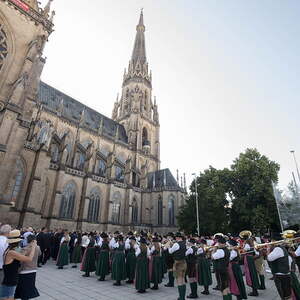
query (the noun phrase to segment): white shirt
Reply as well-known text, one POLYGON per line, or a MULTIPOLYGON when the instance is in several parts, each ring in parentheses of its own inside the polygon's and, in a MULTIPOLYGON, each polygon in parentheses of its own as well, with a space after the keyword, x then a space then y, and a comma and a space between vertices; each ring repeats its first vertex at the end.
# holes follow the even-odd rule
POLYGON ((187 249, 185 255, 187 256, 193 254, 193 248, 191 247, 187 249))
POLYGON ((3 267, 3 257, 4 253, 8 246, 7 239, 7 237, 1 235, 0 238, 0 269, 4 268, 3 267))
MULTIPOLYGON (((246 252, 251 250, 251 248, 249 244, 245 244, 244 247, 244 249, 246 252)), ((254 251, 255 255, 259 255, 259 252, 254 249, 254 251)))
POLYGON ((298 257, 300 256, 300 245, 299 245, 296 250, 295 252, 295 256, 298 257))
POLYGON ((204 253, 204 252, 203 248, 200 247, 197 251, 198 256, 199 255, 204 253))
MULTIPOLYGON (((279 247, 275 247, 269 255, 267 256, 267 260, 271 262, 283 257, 284 257, 284 251, 279 247)), ((289 256, 289 266, 291 266, 291 260, 292 260, 289 256)), ((276 273, 274 274, 281 275, 286 275, 286 274, 280 273, 276 273)), ((286 273, 288 274, 290 273, 286 273)))
POLYGON ((114 244, 116 243, 114 236, 110 241, 109 243, 109 247, 112 249, 114 244))
POLYGON ((234 260, 237 256, 238 256, 237 251, 233 250, 231 250, 230 255, 230 261, 234 260))
POLYGON ((174 243, 174 245, 170 248, 168 250, 170 254, 172 254, 180 249, 180 247, 178 243, 174 243))
POLYGON ((215 260, 217 260, 225 257, 225 253, 223 249, 217 249, 217 250, 216 252, 212 254, 212 258, 215 260))
MULTIPOLYGON (((140 247, 137 247, 135 252, 136 258, 141 252, 141 251, 140 247)), ((147 246, 147 257, 150 257, 151 254, 149 249, 147 246)))

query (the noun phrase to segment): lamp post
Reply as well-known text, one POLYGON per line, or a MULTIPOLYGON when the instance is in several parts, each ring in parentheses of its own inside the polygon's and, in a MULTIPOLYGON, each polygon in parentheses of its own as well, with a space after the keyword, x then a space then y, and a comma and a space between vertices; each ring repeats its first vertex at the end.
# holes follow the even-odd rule
POLYGON ((295 155, 295 151, 293 150, 289 151, 292 153, 296 167, 298 178, 300 184, 300 175, 297 162, 295 155))
POLYGON ((200 234, 199 218, 199 206, 198 199, 197 184, 197 178, 196 173, 192 173, 193 177, 194 175, 195 188, 196 204, 196 208, 197 224, 197 233, 199 237, 200 234))

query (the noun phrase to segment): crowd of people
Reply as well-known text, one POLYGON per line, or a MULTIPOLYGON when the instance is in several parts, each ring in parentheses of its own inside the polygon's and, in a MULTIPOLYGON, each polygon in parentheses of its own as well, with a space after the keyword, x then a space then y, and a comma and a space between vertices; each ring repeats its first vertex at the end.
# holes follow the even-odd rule
POLYGON ((229 300, 234 296, 239 300, 259 296, 259 290, 266 290, 265 279, 265 266, 268 265, 272 273, 274 282, 281 299, 300 299, 300 285, 296 274, 296 266, 300 267, 300 246, 295 248, 296 239, 283 239, 280 234, 274 234, 270 239, 253 237, 250 232, 246 231, 238 237, 226 236, 222 234, 217 234, 211 237, 200 237, 196 235, 186 236, 179 232, 175 234, 171 232, 164 236, 157 233, 135 232, 130 232, 123 234, 117 231, 112 234, 104 232, 69 232, 65 230, 48 231, 45 227, 37 233, 30 227, 22 231, 17 230, 6 224, 0 227, 0 300, 20 299, 24 300, 35 298, 39 296, 35 283, 37 269, 47 263, 50 258, 54 260, 58 269, 62 269, 70 263, 73 269, 79 267, 83 277, 89 277, 94 271, 100 281, 106 281, 110 273, 115 286, 119 286, 123 284, 134 284, 137 293, 145 293, 147 289, 158 290, 166 274, 168 279, 165 287, 171 288, 175 286, 175 278, 178 290, 179 300, 199 298, 198 285, 203 287, 201 294, 209 296, 214 274, 217 284, 213 289, 218 290, 223 298, 229 300), (186 285, 188 281, 190 288, 190 292, 187 296, 186 285), (252 289, 247 296, 246 285, 252 289))

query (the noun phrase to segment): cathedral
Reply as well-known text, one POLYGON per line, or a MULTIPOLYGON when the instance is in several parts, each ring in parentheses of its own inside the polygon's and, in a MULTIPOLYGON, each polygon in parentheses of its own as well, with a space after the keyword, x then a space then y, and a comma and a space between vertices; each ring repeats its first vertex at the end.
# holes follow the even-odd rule
POLYGON ((160 127, 158 106, 152 94, 152 75, 147 62, 145 43, 145 28, 142 11, 138 22, 132 55, 128 67, 124 72, 121 95, 113 104, 112 117, 107 117, 40 80, 41 73, 46 60, 43 54, 43 49, 53 29, 53 18, 55 14, 51 9, 51 0, 42 8, 37 0, 0 0, 0 207, 0 223, 6 222, 21 227, 32 226, 38 228, 42 227, 89 231, 148 230, 160 232, 175 231, 177 227, 176 216, 180 207, 184 204, 186 195, 185 179, 174 178, 169 169, 160 169, 160 127))

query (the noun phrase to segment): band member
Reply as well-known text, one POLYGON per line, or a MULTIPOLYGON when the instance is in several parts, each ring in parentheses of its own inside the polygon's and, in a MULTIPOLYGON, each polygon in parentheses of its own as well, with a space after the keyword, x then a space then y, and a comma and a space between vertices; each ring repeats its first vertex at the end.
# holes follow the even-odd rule
POLYGON ((136 257, 135 253, 137 246, 136 242, 136 238, 133 236, 132 236, 125 242, 126 258, 126 269, 127 279, 126 283, 131 284, 134 282, 135 273, 136 265, 136 257))
POLYGON ((197 255, 196 257, 197 252, 196 243, 195 239, 190 239, 188 243, 189 246, 185 253, 186 257, 187 267, 187 275, 189 280, 191 292, 187 297, 188 298, 195 299, 193 298, 198 298, 197 289, 197 267, 196 269, 197 261, 197 255))
POLYGON ((125 253, 125 247, 123 239, 123 236, 119 235, 117 239, 117 240, 113 246, 114 250, 114 253, 112 263, 112 274, 111 278, 117 281, 113 284, 116 286, 120 286, 121 285, 121 281, 126 279, 126 274, 125 253))
POLYGON ((147 246, 147 242, 145 238, 141 237, 140 240, 140 245, 136 250, 135 254, 137 258, 136 266, 135 287, 138 293, 145 293, 147 289, 151 288, 150 287, 149 275, 148 264, 148 257, 150 256, 150 252, 147 246))
POLYGON ((105 276, 109 274, 109 247, 108 236, 107 234, 103 232, 100 237, 102 237, 101 238, 98 243, 98 245, 100 248, 100 250, 96 268, 96 275, 100 277, 98 280, 101 281, 105 281, 105 276))
POLYGON ((90 236, 89 239, 89 245, 87 246, 83 256, 81 267, 81 271, 86 272, 81 276, 85 277, 89 277, 91 272, 95 272, 96 270, 96 255, 95 240, 93 236, 90 236))
POLYGON ((245 251, 244 256, 244 266, 245 270, 246 284, 252 288, 252 292, 248 294, 250 295, 248 296, 258 296, 258 292, 259 284, 258 274, 255 265, 255 258, 259 257, 259 252, 256 251, 254 247, 254 243, 252 239, 248 237, 245 237, 244 250, 245 251))
POLYGON ((209 261, 206 256, 206 253, 204 248, 206 244, 206 240, 201 238, 200 242, 200 246, 197 252, 198 259, 197 260, 198 281, 199 285, 204 287, 204 289, 201 293, 205 295, 209 295, 209 286, 212 285, 212 279, 210 265, 209 261))
POLYGON ((74 242, 74 246, 71 257, 71 263, 73 264, 72 268, 77 268, 77 264, 80 263, 81 263, 81 257, 82 259, 81 252, 81 246, 82 238, 81 233, 78 233, 77 238, 75 238, 74 242))
POLYGON ((229 264, 230 255, 230 251, 227 249, 226 245, 226 241, 224 237, 219 236, 218 239, 218 247, 213 250, 212 254, 212 258, 215 262, 215 270, 218 281, 218 285, 222 293, 223 297, 223 299, 232 299, 231 295, 229 291, 229 278, 227 269, 229 264))
POLYGON ((165 244, 163 249, 165 260, 166 265, 168 273, 168 283, 164 286, 169 287, 174 287, 174 280, 173 267, 174 261, 173 257, 169 252, 168 247, 166 247, 174 238, 174 234, 171 232, 170 231, 167 235, 167 243, 165 244))
POLYGON ((57 264, 59 270, 64 268, 62 267, 69 264, 69 253, 68 244, 70 240, 70 238, 68 232, 69 231, 65 231, 60 243, 60 246, 57 258, 56 266, 57 264))
POLYGON ((291 280, 292 298, 292 300, 299 300, 300 298, 300 284, 296 274, 296 265, 294 257, 295 254, 292 248, 292 247, 285 246, 290 255, 289 260, 290 264, 291 280))
POLYGON ((232 248, 230 252, 230 261, 228 269, 229 277, 229 285, 231 294, 235 295, 237 299, 237 300, 246 299, 247 299, 246 289, 244 284, 243 277, 240 264, 239 263, 240 258, 238 250, 237 251, 238 244, 235 240, 231 239, 228 242, 232 248))
POLYGON ((184 241, 183 237, 179 231, 175 236, 176 240, 176 241, 173 246, 169 249, 169 253, 174 255, 173 256, 174 260, 173 272, 174 272, 177 283, 179 295, 179 300, 184 300, 185 298, 186 290, 185 279, 184 279, 187 266, 185 258, 186 248, 186 241, 184 241))
POLYGON ((158 283, 159 285, 162 281, 163 274, 162 272, 163 270, 161 264, 161 246, 157 237, 154 237, 152 240, 153 246, 152 246, 150 251, 151 255, 151 265, 150 265, 152 268, 150 274, 151 272, 151 283, 153 283, 153 287, 150 288, 153 290, 157 290, 158 288, 158 283))
MULTIPOLYGON (((278 292, 281 298, 286 300, 291 298, 291 281, 289 261, 289 256, 287 251, 284 247, 279 245, 274 245, 276 246, 271 247, 270 252, 267 257, 267 261, 271 262, 272 268, 273 273, 274 271, 274 281, 278 292)), ((280 235, 273 237, 273 241, 281 239, 280 235)))
POLYGON ((264 258, 266 254, 265 251, 265 249, 259 249, 258 252, 258 256, 256 256, 255 260, 255 264, 256 270, 259 276, 259 281, 260 283, 258 289, 260 290, 264 290, 266 289, 265 282, 265 278, 264 273, 265 271, 264 258))

